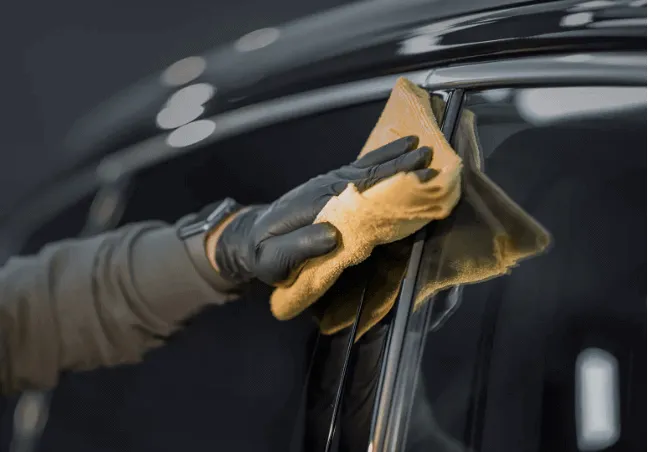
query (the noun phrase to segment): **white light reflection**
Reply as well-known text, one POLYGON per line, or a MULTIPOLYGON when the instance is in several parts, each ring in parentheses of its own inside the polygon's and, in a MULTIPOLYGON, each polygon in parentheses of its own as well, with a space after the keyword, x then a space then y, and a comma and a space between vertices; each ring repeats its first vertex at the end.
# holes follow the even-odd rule
MULTIPOLYGON (((411 32, 412 36, 402 41, 398 53, 404 55, 411 55, 429 52, 437 50, 443 47, 440 43, 445 35, 451 32, 455 32, 472 28, 489 23, 494 22, 499 18, 493 17, 494 13, 482 13, 470 16, 441 21, 417 28, 411 32)), ((459 44, 448 44, 447 48, 459 46, 459 44)))
POLYGON ((15 431, 25 436, 30 436, 34 435, 45 426, 48 416, 48 411, 44 394, 36 391, 27 391, 19 399, 14 412, 14 421, 15 431))
POLYGON ((202 105, 212 98, 215 93, 215 89, 211 84, 205 83, 198 83, 183 88, 177 91, 171 96, 167 102, 168 106, 181 105, 185 106, 190 105, 202 105))
POLYGON ((604 350, 597 348, 590 348, 582 351, 578 356, 576 362, 576 427, 578 448, 582 451, 598 451, 613 445, 618 441, 620 434, 620 421, 619 417, 620 403, 619 398, 618 363, 615 357, 604 350))
POLYGON ((160 129, 174 129, 195 120, 203 114, 204 110, 203 105, 212 98, 215 92, 215 88, 211 85, 207 83, 197 83, 183 88, 174 93, 169 99, 166 104, 158 113, 155 121, 160 129))
POLYGON ((634 55, 602 55, 599 60, 599 63, 603 65, 607 64, 617 66, 628 66, 637 67, 646 66, 646 56, 634 55))
POLYGON ((164 129, 174 129, 190 122, 200 117, 204 111, 204 107, 200 105, 189 105, 184 107, 177 106, 171 107, 165 107, 159 111, 156 118, 156 122, 159 128, 164 129))
POLYGON ((257 50, 269 46, 280 37, 280 30, 277 28, 264 28, 262 29, 256 30, 244 35, 236 41, 234 45, 236 50, 240 52, 247 52, 257 50))
POLYGON ((181 148, 195 144, 207 138, 212 134, 216 127, 216 124, 210 120, 205 119, 192 122, 184 125, 171 132, 166 139, 168 145, 174 148, 181 148))
POLYGON ((647 18, 623 18, 619 19, 605 20, 593 23, 591 26, 593 28, 630 27, 643 26, 647 26, 647 18))
POLYGON ((569 8, 569 11, 584 11, 589 10, 600 9, 610 7, 616 5, 617 2, 613 0, 593 0, 591 1, 584 2, 569 8))
POLYGON ((191 56, 178 61, 169 66, 163 73, 161 77, 162 84, 173 87, 183 85, 192 81, 201 75, 204 71, 206 67, 206 61, 203 57, 195 56, 191 56))
POLYGON ((433 51, 438 49, 441 36, 424 35, 420 35, 405 39, 401 44, 401 47, 399 48, 398 53, 404 55, 414 55, 433 51))
POLYGON ((612 113, 633 110, 645 106, 647 97, 645 87, 559 87, 557 88, 547 88, 525 89, 518 91, 515 100, 515 105, 522 117, 531 124, 538 125, 565 120, 597 115, 603 116, 612 113))
POLYGON ((480 93, 482 97, 493 103, 501 102, 506 100, 510 97, 512 90, 511 88, 495 88, 497 89, 492 89, 484 91, 480 93))
POLYGON ((639 55, 610 55, 604 54, 597 57, 593 54, 572 54, 554 58, 557 61, 575 63, 592 63, 602 65, 607 64, 617 66, 640 66, 646 63, 646 58, 639 55))
POLYGON ((414 36, 423 35, 439 36, 454 31, 465 30, 471 28, 498 20, 494 12, 485 12, 478 14, 445 20, 440 21, 417 28, 413 31, 414 36))
POLYGON ((565 27, 575 27, 585 25, 591 22, 593 18, 593 14, 590 12, 581 12, 579 13, 571 14, 564 16, 560 22, 560 26, 565 27))
POLYGON ((38 400, 31 398, 26 398, 19 406, 20 409, 16 410, 16 417, 20 417, 20 421, 18 424, 22 433, 30 432, 37 427, 40 413, 41 405, 38 400))
POLYGON ((587 54, 570 54, 572 55, 567 55, 555 58, 558 61, 573 63, 580 63, 589 62, 595 59, 593 55, 587 54))

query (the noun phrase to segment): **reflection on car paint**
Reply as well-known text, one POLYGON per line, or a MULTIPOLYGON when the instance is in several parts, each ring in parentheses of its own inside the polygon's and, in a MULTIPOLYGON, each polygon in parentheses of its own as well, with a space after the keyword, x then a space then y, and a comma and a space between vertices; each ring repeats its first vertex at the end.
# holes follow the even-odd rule
POLYGON ((206 61, 204 57, 198 56, 192 56, 179 60, 167 67, 161 75, 161 83, 166 86, 174 87, 183 85, 192 81, 201 75, 206 68, 206 61))
POLYGON ((596 348, 584 349, 578 356, 576 363, 576 406, 577 440, 579 451, 595 451, 604 449, 616 443, 620 435, 618 364, 617 359, 607 351, 596 348))
POLYGON ((179 148, 189 146, 197 143, 207 138, 212 134, 216 127, 215 122, 205 119, 203 120, 195 121, 180 127, 169 134, 166 140, 168 145, 174 148, 179 148))

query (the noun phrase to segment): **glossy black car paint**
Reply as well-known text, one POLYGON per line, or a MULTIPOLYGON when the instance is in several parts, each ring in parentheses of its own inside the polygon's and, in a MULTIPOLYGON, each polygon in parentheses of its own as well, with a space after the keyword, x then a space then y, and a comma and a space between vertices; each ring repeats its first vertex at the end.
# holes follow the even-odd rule
MULTIPOLYGON (((455 62, 492 58, 512 52, 531 53, 554 50, 635 49, 645 48, 646 7, 637 6, 640 2, 608 2, 564 1, 519 3, 500 1, 473 3, 447 0, 407 2, 362 2, 280 27, 278 39, 266 47, 248 52, 238 51, 234 45, 225 46, 203 55, 207 64, 205 72, 192 83, 206 82, 216 86, 217 94, 204 105, 207 116, 265 100, 337 83, 361 79, 374 75, 449 64, 455 62)), ((81 121, 79 127, 71 132, 69 145, 77 155, 86 156, 112 151, 157 133, 155 116, 175 89, 161 85, 158 73, 100 106, 96 113, 81 121)))

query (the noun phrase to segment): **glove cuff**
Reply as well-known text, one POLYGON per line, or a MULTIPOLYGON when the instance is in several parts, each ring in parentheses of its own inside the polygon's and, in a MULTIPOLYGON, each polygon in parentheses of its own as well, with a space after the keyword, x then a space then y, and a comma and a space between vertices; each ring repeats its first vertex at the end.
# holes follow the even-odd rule
POLYGON ((234 285, 239 286, 248 282, 254 278, 251 265, 254 252, 251 248, 250 241, 251 231, 258 217, 267 206, 250 206, 237 213, 225 223, 223 227, 216 230, 216 238, 207 243, 208 246, 214 246, 213 250, 207 248, 207 253, 212 253, 215 268, 223 279, 234 285))

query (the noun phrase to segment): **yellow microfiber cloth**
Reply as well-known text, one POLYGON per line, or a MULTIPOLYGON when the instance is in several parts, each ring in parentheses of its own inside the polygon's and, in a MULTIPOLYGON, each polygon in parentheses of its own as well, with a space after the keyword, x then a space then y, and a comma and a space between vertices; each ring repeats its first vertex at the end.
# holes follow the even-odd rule
POLYGON ((316 303, 321 332, 331 335, 353 323, 364 284, 368 280, 358 337, 367 331, 390 311, 396 299, 411 250, 411 235, 434 220, 440 220, 433 238, 437 257, 426 262, 437 267, 428 270, 430 277, 416 295, 416 307, 436 292, 454 285, 483 281, 504 274, 520 260, 543 251, 549 244, 550 238, 546 231, 513 202, 480 171, 480 158, 473 113, 465 111, 462 115, 460 129, 457 134, 456 147, 472 150, 464 153, 464 164, 445 139, 432 111, 443 111, 443 101, 431 100, 427 92, 403 78, 399 78, 381 116, 358 157, 404 136, 413 135, 419 136, 419 145, 433 148, 433 156, 430 167, 438 171, 438 176, 422 184, 414 174, 401 173, 382 181, 361 193, 351 184, 338 196, 331 199, 316 218, 315 222, 329 222, 339 229, 342 238, 340 246, 331 254, 308 261, 295 278, 276 288, 270 299, 273 314, 280 320, 290 319, 316 303), (364 269, 359 264, 367 259, 364 269))

